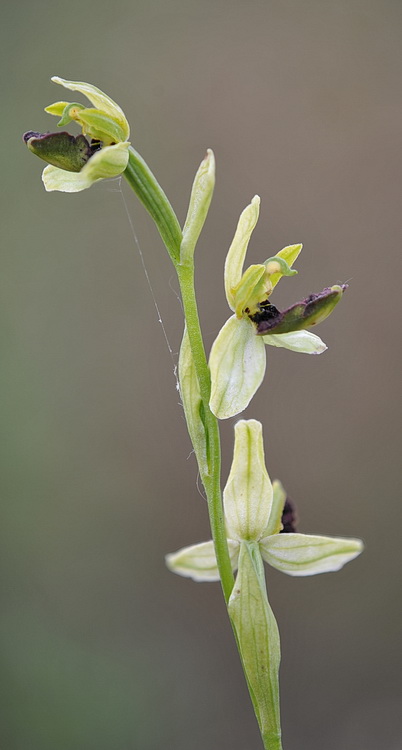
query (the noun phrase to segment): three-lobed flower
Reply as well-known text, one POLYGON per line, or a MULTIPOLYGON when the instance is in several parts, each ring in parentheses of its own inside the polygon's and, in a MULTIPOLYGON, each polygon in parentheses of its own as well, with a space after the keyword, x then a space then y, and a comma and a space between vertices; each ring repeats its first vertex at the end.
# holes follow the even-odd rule
POLYGON ((92 106, 88 107, 78 103, 59 101, 45 108, 47 113, 60 117, 58 127, 64 127, 73 121, 81 127, 82 133, 75 137, 65 131, 41 134, 30 130, 22 137, 30 150, 48 163, 42 175, 46 191, 78 192, 85 189, 100 180, 119 176, 126 169, 129 156, 129 124, 121 108, 109 97, 96 87, 88 83, 65 80, 54 75, 52 81, 70 90, 79 92, 88 98, 92 106))
POLYGON ((245 409, 261 384, 264 377, 266 366, 266 344, 302 353, 319 354, 328 349, 323 341, 316 335, 305 329, 325 319, 340 299, 347 285, 324 289, 320 295, 312 295, 281 313, 270 303, 269 296, 282 276, 292 276, 298 272, 291 268, 302 248, 301 244, 287 246, 262 264, 251 265, 243 274, 243 267, 248 244, 258 219, 260 200, 256 195, 241 214, 235 234, 226 258, 224 275, 226 296, 229 306, 234 313, 222 327, 212 347, 209 362, 211 374, 211 388, 210 409, 218 418, 223 419, 237 415, 245 409))
MULTIPOLYGON (((321 536, 298 533, 282 533, 282 518, 286 495, 280 482, 275 481, 272 486, 265 464, 261 422, 253 420, 239 420, 235 426, 235 440, 233 460, 229 476, 223 494, 224 509, 228 548, 233 571, 237 569, 242 544, 256 543, 263 559, 273 567, 292 576, 306 576, 338 570, 346 563, 356 557, 364 549, 360 539, 321 536)), ((213 540, 186 547, 166 557, 167 566, 174 572, 197 581, 218 581, 219 576, 213 540)))

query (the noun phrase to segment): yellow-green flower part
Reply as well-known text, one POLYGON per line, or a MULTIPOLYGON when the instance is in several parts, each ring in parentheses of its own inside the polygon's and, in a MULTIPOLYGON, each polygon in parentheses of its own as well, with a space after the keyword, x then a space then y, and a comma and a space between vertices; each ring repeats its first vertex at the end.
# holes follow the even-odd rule
POLYGON ((266 364, 266 344, 308 354, 319 354, 325 351, 327 347, 319 337, 309 331, 303 330, 280 334, 256 335, 256 325, 250 317, 257 313, 262 303, 266 303, 269 296, 282 276, 297 273, 291 269, 302 248, 301 244, 287 246, 263 264, 251 265, 243 274, 243 266, 248 245, 259 216, 260 199, 256 195, 241 214, 234 237, 226 258, 224 275, 225 291, 229 306, 234 313, 227 321, 219 333, 212 347, 209 362, 211 374, 211 388, 210 407, 215 416, 224 419, 235 416, 245 409, 261 384, 265 374, 266 364))
MULTIPOLYGON (((233 461, 223 495, 223 499, 228 546, 233 572, 238 568, 239 556, 242 543, 257 543, 262 557, 271 566, 291 576, 306 576, 338 570, 362 552, 363 544, 360 539, 321 536, 298 533, 280 533, 282 529, 281 521, 286 498, 286 494, 279 480, 271 483, 265 464, 261 423, 256 420, 240 420, 235 426, 235 443, 233 461)), ((212 540, 189 546, 166 556, 167 565, 171 571, 199 582, 219 580, 219 572, 212 540)))
MULTIPOLYGON (((130 130, 128 122, 121 107, 98 88, 89 83, 66 80, 55 75, 51 80, 67 89, 78 92, 86 97, 90 103, 89 107, 76 102, 58 101, 44 109, 45 111, 60 118, 58 126, 64 127, 71 122, 77 123, 88 143, 89 158, 79 171, 72 167, 62 168, 53 164, 54 160, 35 149, 36 142, 25 139, 29 147, 42 158, 51 163, 43 170, 42 178, 46 191, 78 192, 87 188, 99 180, 117 177, 126 169, 129 156, 129 140, 130 130)), ((60 140, 55 139, 56 143, 60 145, 60 140)), ((56 164, 62 163, 59 158, 56 164)))

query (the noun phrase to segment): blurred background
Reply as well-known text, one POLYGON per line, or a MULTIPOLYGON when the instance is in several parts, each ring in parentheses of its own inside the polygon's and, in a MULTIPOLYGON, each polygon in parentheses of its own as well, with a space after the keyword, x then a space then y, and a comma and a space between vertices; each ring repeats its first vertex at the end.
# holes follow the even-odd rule
MULTIPOLYGON (((256 192, 262 197, 261 216, 250 246, 248 262, 260 262, 289 243, 304 242, 297 278, 283 280, 272 302, 281 307, 339 281, 351 283, 342 304, 318 332, 330 349, 317 359, 269 347, 267 377, 245 415, 263 421, 269 474, 280 478, 298 507, 300 531, 363 537, 367 551, 340 573, 296 580, 267 569, 268 589, 282 635, 281 696, 285 750, 401 750, 400 453, 401 114, 402 5, 394 0, 307 0, 147 0, 52 3, 23 1, 4 5, 1 32, 3 149, 1 315, 2 353, 1 587, 0 632, 1 665, 0 746, 6 750, 239 750, 262 747, 217 583, 198 585, 168 573, 164 553, 209 538, 208 520, 175 384, 174 368, 183 329, 174 273, 154 226, 123 180, 99 183, 81 195, 46 194, 40 179, 43 164, 25 149, 20 138, 25 130, 53 131, 56 120, 42 112, 46 105, 69 94, 50 82, 51 74, 94 83, 121 104, 132 126, 132 143, 150 164, 183 222, 193 176, 208 146, 215 150, 217 166, 216 194, 197 251, 200 312, 208 349, 229 313, 223 291, 223 264, 240 212, 256 192), (168 350, 142 265, 137 238, 173 353, 168 350)), ((222 424, 224 479, 229 469, 235 419, 222 424)))

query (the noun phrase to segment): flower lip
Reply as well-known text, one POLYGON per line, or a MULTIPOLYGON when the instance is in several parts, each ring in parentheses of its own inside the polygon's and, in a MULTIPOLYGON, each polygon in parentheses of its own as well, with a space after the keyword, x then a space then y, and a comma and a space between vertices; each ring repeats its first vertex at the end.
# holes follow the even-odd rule
POLYGON ((267 301, 260 303, 257 313, 249 317, 257 326, 256 334, 263 336, 272 333, 279 334, 302 330, 323 321, 332 311, 349 285, 343 284, 325 288, 319 293, 311 295, 281 312, 267 301))
POLYGON ((282 528, 279 533, 296 533, 297 517, 295 505, 293 501, 287 496, 283 507, 281 520, 282 528))
POLYGON ((33 153, 46 162, 63 170, 71 172, 80 172, 83 167, 88 161, 98 147, 97 144, 90 144, 84 135, 73 136, 66 131, 55 133, 48 132, 43 134, 33 131, 27 131, 23 136, 23 140, 29 149, 33 153))
POLYGON ((22 137, 23 141, 27 144, 30 139, 33 138, 42 138, 47 135, 48 135, 48 133, 42 134, 38 132, 34 131, 28 131, 24 133, 22 137))

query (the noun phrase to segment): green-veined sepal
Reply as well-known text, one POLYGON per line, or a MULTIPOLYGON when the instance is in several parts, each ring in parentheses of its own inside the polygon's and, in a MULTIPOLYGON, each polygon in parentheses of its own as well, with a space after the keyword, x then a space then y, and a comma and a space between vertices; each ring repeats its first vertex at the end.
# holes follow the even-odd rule
POLYGON ((261 540, 260 547, 263 559, 272 566, 283 572, 293 576, 306 576, 338 570, 362 552, 363 544, 360 539, 331 537, 291 533, 269 536, 261 540))
POLYGON ((278 335, 272 334, 263 336, 264 344, 282 348, 301 353, 312 354, 320 354, 327 350, 326 344, 322 341, 320 337, 309 331, 303 330, 289 333, 277 334, 278 335))
POLYGON ((227 255, 225 263, 224 277, 226 298, 231 309, 235 310, 236 301, 234 295, 234 291, 238 286, 241 280, 244 261, 249 241, 252 233, 258 220, 260 203, 260 197, 255 195, 251 202, 243 211, 240 217, 235 234, 227 255))
MULTIPOLYGON (((191 578, 197 582, 218 581, 220 578, 215 554, 213 540, 183 548, 176 552, 168 554, 165 559, 167 567, 173 572, 185 577, 191 578)), ((233 571, 236 571, 239 552, 239 542, 229 539, 227 539, 228 549, 233 571)))
MULTIPOLYGON (((123 111, 118 104, 96 87, 90 84, 83 82, 70 81, 54 75, 51 80, 56 83, 61 85, 66 88, 73 91, 77 91, 86 96, 96 109, 101 111, 119 125, 123 136, 121 140, 128 140, 130 132, 129 125, 123 111)), ((55 105, 51 105, 47 109, 48 112, 55 105)))
POLYGON ((223 498, 228 535, 235 539, 256 541, 261 538, 267 526, 272 504, 273 493, 272 486, 265 465, 262 429, 261 422, 253 420, 240 420, 235 426, 235 438, 233 460, 230 472, 223 494, 223 498))
POLYGON ((237 415, 245 409, 259 387, 265 374, 266 360, 265 346, 262 338, 255 335, 255 328, 249 319, 243 318, 238 320, 235 315, 228 320, 219 333, 212 347, 209 362, 211 374, 211 388, 210 407, 212 412, 220 419, 225 419, 237 415))

